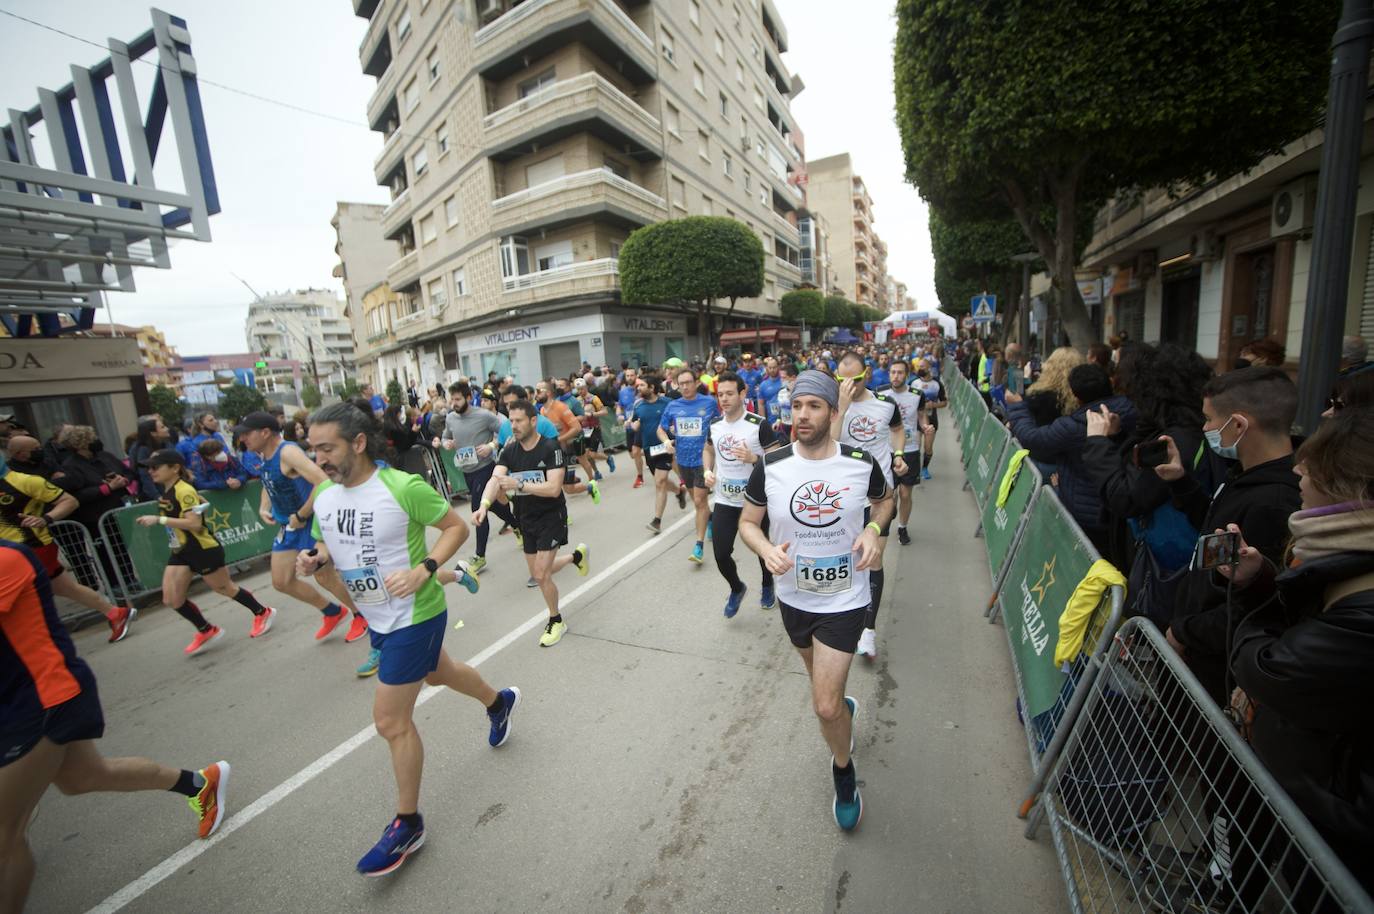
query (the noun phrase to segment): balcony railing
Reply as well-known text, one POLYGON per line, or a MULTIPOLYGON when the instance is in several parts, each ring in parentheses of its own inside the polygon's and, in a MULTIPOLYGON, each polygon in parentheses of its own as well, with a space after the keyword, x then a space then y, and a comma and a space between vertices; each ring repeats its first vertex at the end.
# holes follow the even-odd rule
POLYGON ((483 128, 491 129, 502 125, 562 98, 594 88, 629 107, 646 128, 651 129, 656 135, 660 129, 660 121, 628 96, 599 74, 592 70, 577 76, 555 82, 515 102, 483 117, 483 128))
MULTIPOLYGON (((475 47, 479 48, 507 33, 531 16, 548 7, 568 0, 527 0, 480 29, 475 33, 473 41, 475 47)), ((590 6, 602 8, 652 54, 654 48, 653 41, 638 26, 613 0, 578 0, 576 6, 583 7, 590 6)))
POLYGON ((774 221, 786 230, 790 238, 800 239, 799 229, 783 216, 776 211, 772 211, 774 221))
POLYGON ((503 289, 508 292, 577 278, 597 276, 618 276, 618 260, 614 258, 604 258, 595 260, 582 261, 550 269, 512 276, 503 277, 503 289))
MULTIPOLYGON (((401 290, 417 281, 419 275, 418 250, 412 250, 396 260, 387 268, 387 281, 393 290, 401 290)), ((400 326, 398 322, 393 326, 400 326)))
POLYGON ((666 207, 666 202, 662 197, 635 183, 622 177, 603 167, 565 175, 493 200, 492 207, 497 210, 507 208, 571 189, 602 184, 606 184, 620 189, 660 208, 666 207))
POLYGON ((780 257, 775 254, 774 257, 775 264, 780 267, 792 272, 800 273, 800 266, 792 263, 784 258, 780 257))

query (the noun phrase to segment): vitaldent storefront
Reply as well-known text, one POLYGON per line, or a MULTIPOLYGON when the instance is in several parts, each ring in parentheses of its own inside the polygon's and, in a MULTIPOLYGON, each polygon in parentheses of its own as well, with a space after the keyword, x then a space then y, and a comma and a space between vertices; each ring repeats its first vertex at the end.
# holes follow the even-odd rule
POLYGON ((0 412, 13 412, 20 423, 46 439, 59 422, 93 426, 108 451, 123 455, 122 438, 135 429, 139 413, 150 411, 138 342, 130 338, 111 339, 62 337, 56 338, 0 338, 0 412))
POLYGON ((464 375, 485 379, 492 370, 501 376, 512 375, 524 383, 548 376, 566 376, 584 364, 618 366, 624 360, 635 366, 657 366, 669 357, 687 358, 688 341, 695 334, 695 321, 683 316, 589 309, 548 319, 513 322, 494 326, 484 332, 461 337, 458 344, 464 375))

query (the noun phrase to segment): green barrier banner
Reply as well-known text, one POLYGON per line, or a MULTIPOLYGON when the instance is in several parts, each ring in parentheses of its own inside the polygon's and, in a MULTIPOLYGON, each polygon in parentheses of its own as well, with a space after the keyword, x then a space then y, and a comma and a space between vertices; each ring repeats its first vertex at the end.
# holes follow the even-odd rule
POLYGON ((464 474, 457 466, 456 461, 457 450, 452 451, 441 448, 435 452, 436 457, 443 466, 451 492, 455 496, 467 494, 468 490, 464 474))
POLYGON ((1040 484, 1040 477, 1032 461, 1027 456, 1022 462, 1018 474, 1005 504, 1001 507, 996 506, 997 493, 1010 462, 1011 457, 1020 446, 1014 441, 1005 450, 994 477, 994 483, 982 510, 982 527, 991 570, 994 578, 1001 568, 1011 547, 1019 523, 1040 484))
MULTIPOLYGON (((203 515, 205 523, 224 548, 227 563, 232 563, 260 556, 271 551, 272 543, 279 530, 279 526, 264 524, 258 513, 262 489, 260 481, 253 480, 237 490, 207 490, 200 493, 210 505, 203 515)), ((111 512, 118 531, 126 546, 139 581, 146 589, 156 589, 160 587, 170 548, 167 528, 160 526, 143 527, 134 522, 137 517, 159 512, 155 501, 131 506, 111 512)))
POLYGON ((599 422, 602 435, 603 449, 607 450, 626 446, 626 433, 624 427, 619 423, 614 415, 609 413, 599 418, 599 422))
POLYGON ((969 411, 972 421, 972 429, 962 440, 964 466, 968 473, 970 486, 976 485, 973 475, 973 470, 977 457, 987 442, 988 437, 1001 428, 1001 423, 979 403, 978 407, 969 411))
POLYGON ((1053 655, 1059 634, 1059 618, 1077 585, 1087 573, 1096 557, 1056 497, 1035 498, 1020 545, 1013 557, 999 596, 1004 620, 1027 704, 1027 712, 1032 718, 1052 709, 1058 700, 1067 675, 1054 665, 1053 655))
POLYGON ((993 488, 994 480, 1001 481, 997 474, 998 466, 1010 436, 999 420, 990 413, 985 413, 982 431, 978 437, 967 472, 970 487, 980 508, 994 497, 989 495, 989 490, 993 488))

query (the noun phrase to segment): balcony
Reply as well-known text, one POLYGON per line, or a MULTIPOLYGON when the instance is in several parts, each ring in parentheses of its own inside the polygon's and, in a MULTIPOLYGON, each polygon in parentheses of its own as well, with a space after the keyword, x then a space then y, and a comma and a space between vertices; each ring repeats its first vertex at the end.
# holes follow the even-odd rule
POLYGON ((400 163, 396 161, 399 157, 404 145, 405 132, 398 128, 392 131, 390 136, 386 137, 379 153, 374 160, 374 175, 378 176, 378 183, 384 183, 383 176, 390 177, 400 163))
MULTIPOLYGON (((396 292, 404 291, 418 285, 420 272, 418 250, 412 250, 389 265, 386 278, 391 289, 396 292)), ((393 325, 398 331, 402 322, 398 319, 393 325)))
POLYGON ((502 234, 522 234, 538 228, 550 229, 602 215, 609 215, 636 227, 667 219, 666 201, 658 195, 604 168, 599 168, 568 175, 492 200, 492 229, 502 234))
POLYGON ((618 289, 618 261, 614 257, 577 262, 570 265, 503 278, 502 308, 566 297, 612 292, 618 289))
POLYGON ((800 266, 789 261, 775 254, 774 257, 775 269, 785 274, 794 274, 799 276, 801 272, 800 266))
POLYGON ((781 228, 780 236, 795 247, 800 247, 800 236, 798 228, 782 215, 776 211, 772 211, 773 220, 776 227, 781 228))
POLYGON ((590 132, 620 148, 630 145, 639 147, 631 155, 640 160, 662 158, 663 142, 659 120, 597 73, 588 72, 556 83, 483 117, 484 137, 489 155, 499 160, 513 158, 531 151, 533 143, 548 144, 569 135, 590 132))
POLYGON ((388 16, 372 16, 365 34, 359 48, 359 59, 365 73, 376 76, 382 71, 370 72, 369 68, 374 66, 374 61, 380 47, 384 42, 388 43, 387 55, 390 59, 388 16))
POLYGON ((527 0, 475 32, 473 39, 475 69, 487 79, 502 79, 544 55, 575 42, 583 43, 637 84, 652 80, 656 71, 655 44, 614 0, 527 0))
POLYGON ((411 218, 411 207, 408 199, 409 193, 408 188, 394 198, 390 204, 384 209, 381 220, 382 236, 387 239, 393 239, 398 232, 408 226, 411 218))
POLYGON ((380 0, 353 0, 353 7, 356 15, 362 18, 371 19, 380 3, 380 0))
POLYGON ((380 130, 382 125, 390 118, 399 121, 398 88, 399 76, 404 69, 403 65, 392 63, 381 75, 367 103, 366 114, 368 124, 375 130, 380 130))

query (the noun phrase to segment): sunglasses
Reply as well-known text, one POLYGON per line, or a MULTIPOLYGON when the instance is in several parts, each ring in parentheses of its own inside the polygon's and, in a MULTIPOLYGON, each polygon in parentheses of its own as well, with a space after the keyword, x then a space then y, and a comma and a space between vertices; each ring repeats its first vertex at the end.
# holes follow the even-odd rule
POLYGON ((865 376, 862 374, 855 376, 847 377, 837 374, 834 376, 838 382, 843 383, 849 381, 856 381, 861 380, 865 376))

